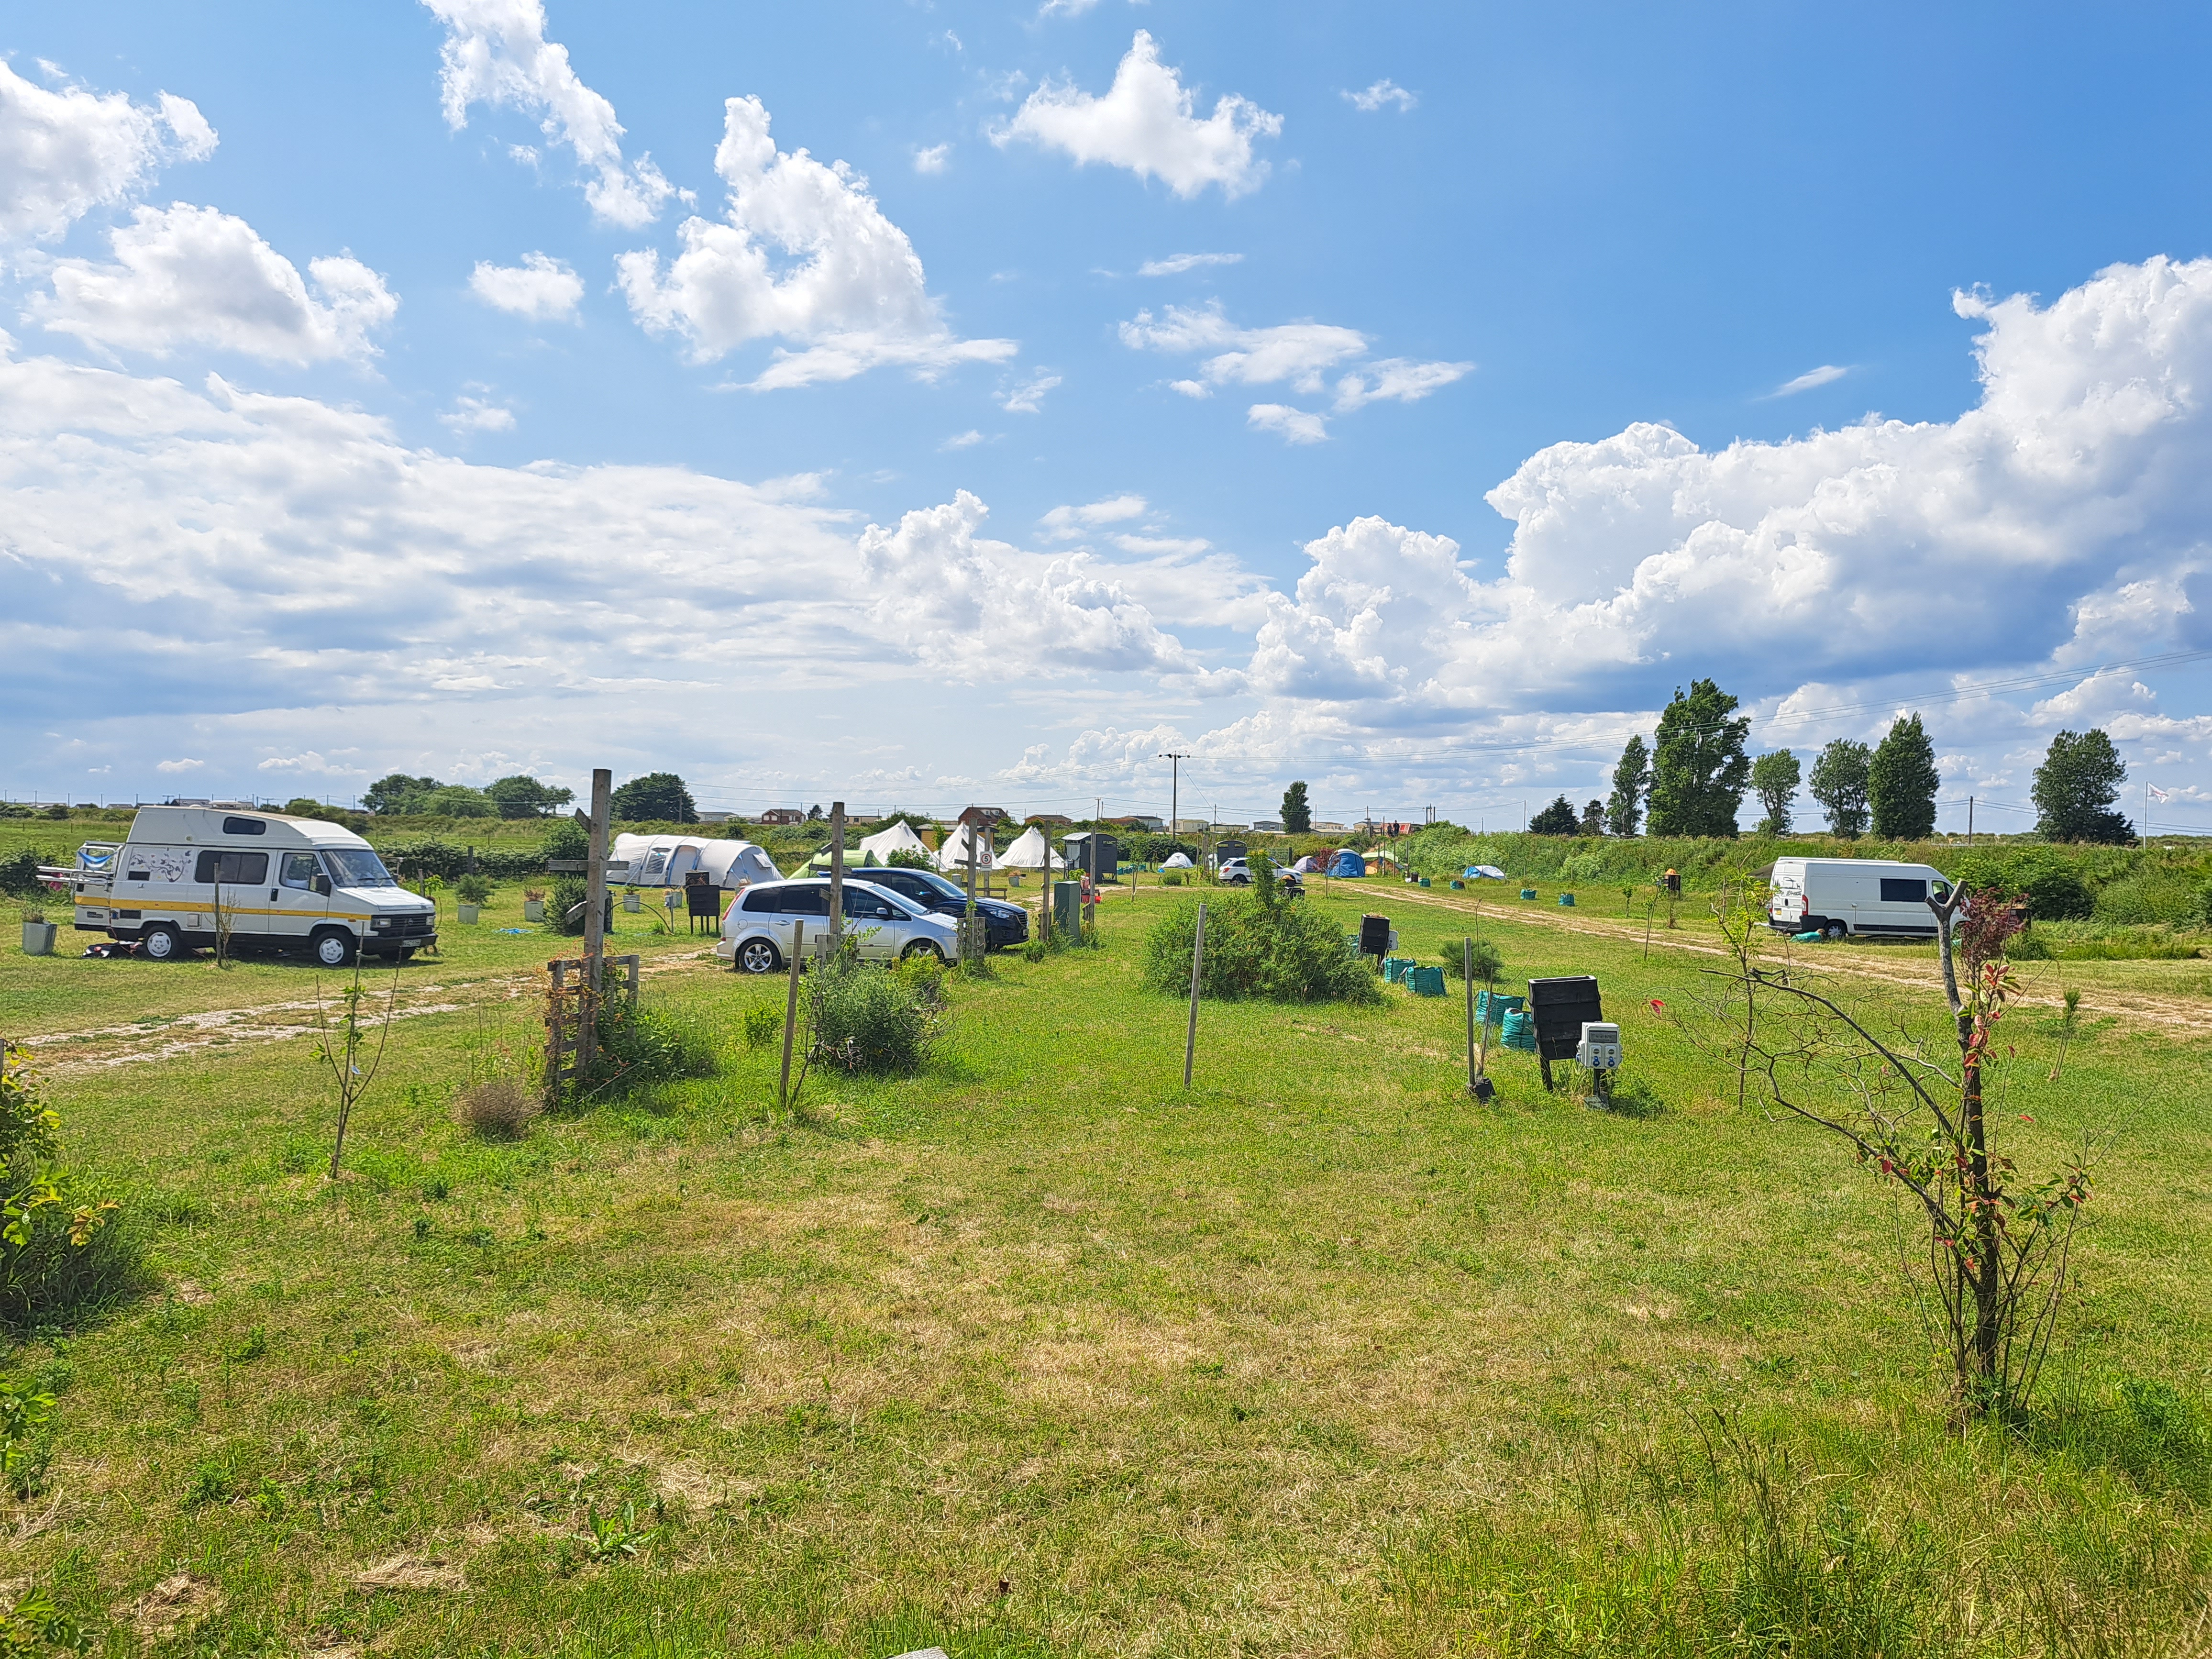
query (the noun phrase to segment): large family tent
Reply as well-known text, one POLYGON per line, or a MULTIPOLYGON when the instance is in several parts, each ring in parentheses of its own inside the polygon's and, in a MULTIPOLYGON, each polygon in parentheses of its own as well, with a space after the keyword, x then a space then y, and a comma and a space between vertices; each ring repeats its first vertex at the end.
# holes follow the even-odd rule
POLYGON ((704 870, 715 887, 731 890, 757 881, 779 880, 781 873, 763 848, 750 842, 671 834, 651 835, 620 834, 615 839, 611 857, 629 862, 629 869, 617 879, 624 884, 644 887, 683 887, 690 872, 704 870))
POLYGON ((975 868, 980 872, 988 871, 994 866, 995 857, 990 835, 965 824, 957 826, 947 834, 942 847, 935 855, 939 869, 957 876, 964 875, 972 845, 975 868))
POLYGON ((1363 878, 1368 874, 1366 864, 1359 854, 1350 849, 1341 849, 1334 854, 1328 872, 1334 878, 1363 878))
POLYGON ((926 863, 934 857, 928 848, 906 821, 902 819, 885 830, 860 840, 858 848, 859 859, 848 851, 848 866, 869 859, 879 866, 889 866, 891 854, 902 853, 917 857, 926 863))
POLYGON ((1065 860, 1053 851, 1040 826, 1031 825, 998 857, 998 863, 1004 867, 1024 870, 1044 870, 1048 860, 1052 870, 1063 871, 1067 867, 1065 860))

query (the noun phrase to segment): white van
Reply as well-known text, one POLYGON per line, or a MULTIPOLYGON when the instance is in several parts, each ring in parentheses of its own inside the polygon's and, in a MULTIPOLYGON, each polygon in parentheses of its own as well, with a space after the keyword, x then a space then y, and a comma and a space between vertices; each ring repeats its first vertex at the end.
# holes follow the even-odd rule
POLYGON ((139 808, 124 843, 89 843, 80 851, 76 869, 42 872, 76 889, 76 928, 137 943, 140 955, 157 962, 174 959, 191 949, 214 946, 220 924, 235 951, 303 950, 326 968, 349 965, 358 952, 403 960, 436 942, 436 914, 429 900, 400 888, 365 839, 336 823, 264 811, 173 807, 139 808))
POLYGON ((1928 899, 1944 900, 1951 890, 1948 880, 1930 866, 1893 860, 1864 859, 1786 858, 1776 860, 1771 876, 1770 924, 1776 931, 1792 933, 1818 931, 1832 939, 1856 937, 1934 939, 1938 930, 1928 899))

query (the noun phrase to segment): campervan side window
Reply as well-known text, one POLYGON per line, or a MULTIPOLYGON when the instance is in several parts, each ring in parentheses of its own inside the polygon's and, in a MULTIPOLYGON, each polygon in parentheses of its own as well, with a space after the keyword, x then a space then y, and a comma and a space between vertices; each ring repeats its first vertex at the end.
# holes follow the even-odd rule
POLYGON ((198 853, 194 879, 200 884, 217 883, 246 885, 259 885, 266 881, 270 860, 268 853, 208 850, 198 853))
POLYGON ((280 883, 285 887, 301 890, 308 890, 314 877, 320 873, 320 868, 314 853, 293 852, 284 854, 281 866, 280 883))
POLYGON ((255 836, 265 834, 266 822, 255 818, 228 815, 223 821, 222 832, 227 835, 249 835, 255 836))
POLYGON ((1928 896, 1928 884, 1924 879, 1883 878, 1880 881, 1880 898, 1883 902, 1924 902, 1928 896))

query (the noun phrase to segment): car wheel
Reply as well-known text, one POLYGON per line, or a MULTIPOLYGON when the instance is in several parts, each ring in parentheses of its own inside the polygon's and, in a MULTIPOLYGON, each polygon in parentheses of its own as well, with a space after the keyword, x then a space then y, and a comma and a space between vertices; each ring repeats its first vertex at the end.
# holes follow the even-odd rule
POLYGON ((1848 933, 1846 924, 1840 921, 1830 921, 1822 931, 1828 940, 1841 940, 1846 939, 1848 933))
POLYGON ((143 933, 138 942, 138 954, 151 961, 167 962, 181 959, 185 951, 178 933, 173 927, 164 924, 148 927, 143 933))
POLYGON ((920 939, 909 943, 902 952, 902 959, 910 960, 924 957, 934 957, 940 964, 945 961, 944 951, 933 940, 920 939))
POLYGON ((325 929, 316 933, 311 942, 311 951, 317 963, 325 968, 337 969, 351 965, 356 957, 356 941, 350 933, 338 929, 325 929))
POLYGON ((775 947, 767 940, 758 939, 747 941, 738 947, 736 957, 736 965, 739 971, 757 975, 774 973, 781 965, 780 955, 775 947))
POLYGON ((411 960, 416 952, 414 948, 402 949, 395 954, 395 960, 399 963, 404 963, 411 960))

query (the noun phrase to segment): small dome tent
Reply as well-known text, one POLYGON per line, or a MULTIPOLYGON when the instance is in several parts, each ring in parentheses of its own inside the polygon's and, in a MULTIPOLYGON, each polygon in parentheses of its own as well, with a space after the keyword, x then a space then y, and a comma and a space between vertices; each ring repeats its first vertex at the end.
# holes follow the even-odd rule
POLYGON ((1189 870, 1194 868, 1193 861, 1186 854, 1178 851, 1170 855, 1158 867, 1162 870, 1189 870))
POLYGON ((1322 866, 1313 855, 1308 854, 1298 859, 1292 867, 1293 872, 1301 875, 1321 873, 1322 866))
POLYGON ((1364 878, 1368 872, 1366 863, 1359 854, 1350 849, 1341 849, 1334 854, 1328 873, 1335 878, 1364 878))
POLYGON ((618 834, 610 852, 613 860, 628 860, 629 870, 617 879, 623 884, 644 887, 683 887, 690 872, 704 870, 715 887, 729 890, 755 882, 781 879, 781 872, 763 849, 750 842, 671 834, 651 835, 618 834))

